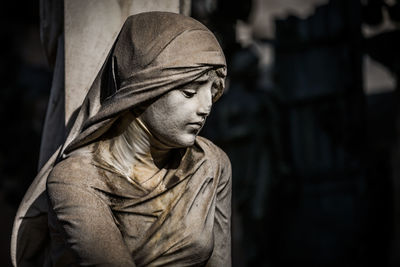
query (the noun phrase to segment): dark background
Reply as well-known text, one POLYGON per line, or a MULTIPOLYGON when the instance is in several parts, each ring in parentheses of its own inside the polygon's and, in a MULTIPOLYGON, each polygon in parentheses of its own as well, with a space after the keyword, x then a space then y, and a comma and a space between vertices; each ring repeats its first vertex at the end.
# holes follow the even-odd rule
MULTIPOLYGON (((226 93, 216 105, 202 134, 208 137, 227 152, 233 164, 233 266, 382 266, 400 266, 399 226, 400 198, 399 94, 398 78, 400 71, 400 1, 364 0, 327 0, 313 6, 306 15, 288 9, 276 16, 264 13, 274 1, 204 0, 192 0, 192 16, 206 24, 218 37, 226 54, 229 74, 226 93), (271 16, 272 34, 265 24, 255 24, 257 16, 271 16), (250 35, 243 37, 239 29, 250 29, 250 35)), ((0 266, 10 266, 9 243, 12 224, 16 210, 23 195, 36 174, 41 134, 52 78, 52 69, 48 66, 40 43, 39 26, 39 1, 11 4, 1 7, 0 92, 0 214, 0 266)), ((297 6, 310 5, 310 1, 297 0, 297 6)))

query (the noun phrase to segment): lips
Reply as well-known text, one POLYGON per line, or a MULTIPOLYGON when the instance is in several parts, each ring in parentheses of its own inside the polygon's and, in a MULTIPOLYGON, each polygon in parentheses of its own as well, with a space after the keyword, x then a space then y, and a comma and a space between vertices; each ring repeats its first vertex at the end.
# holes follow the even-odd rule
POLYGON ((191 122, 187 124, 193 128, 200 129, 203 127, 204 123, 204 121, 200 121, 196 122, 191 122))

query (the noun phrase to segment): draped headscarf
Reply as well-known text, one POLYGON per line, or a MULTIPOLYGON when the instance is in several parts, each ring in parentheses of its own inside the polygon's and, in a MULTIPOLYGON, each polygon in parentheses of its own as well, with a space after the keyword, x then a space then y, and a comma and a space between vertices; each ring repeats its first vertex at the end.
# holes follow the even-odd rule
POLYGON ((177 14, 165 12, 148 12, 128 17, 103 66, 98 74, 77 114, 75 121, 63 144, 53 155, 40 171, 25 195, 17 213, 14 224, 11 247, 11 253, 13 264, 17 266, 23 263, 35 264, 44 252, 48 237, 47 220, 47 213, 48 207, 46 193, 46 181, 49 174, 56 163, 73 151, 94 141, 104 134, 118 118, 124 112, 154 100, 168 92, 193 81, 214 68, 221 79, 219 94, 212 101, 216 101, 222 93, 223 87, 223 81, 226 74, 226 63, 222 50, 214 36, 206 27, 194 19, 177 14))

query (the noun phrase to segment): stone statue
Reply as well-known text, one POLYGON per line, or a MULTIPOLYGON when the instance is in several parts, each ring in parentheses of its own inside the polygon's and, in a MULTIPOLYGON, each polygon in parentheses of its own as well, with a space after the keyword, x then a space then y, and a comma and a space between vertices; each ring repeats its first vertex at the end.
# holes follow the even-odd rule
POLYGON ((230 244, 231 188, 231 172, 229 160, 223 151, 204 138, 197 136, 203 125, 212 105, 222 94, 226 72, 226 65, 223 53, 213 34, 202 24, 191 18, 168 12, 149 12, 128 17, 102 68, 97 76, 76 116, 73 126, 64 143, 42 169, 28 191, 17 213, 12 236, 12 258, 15 266, 74 266, 79 265, 126 266, 231 266, 230 244))

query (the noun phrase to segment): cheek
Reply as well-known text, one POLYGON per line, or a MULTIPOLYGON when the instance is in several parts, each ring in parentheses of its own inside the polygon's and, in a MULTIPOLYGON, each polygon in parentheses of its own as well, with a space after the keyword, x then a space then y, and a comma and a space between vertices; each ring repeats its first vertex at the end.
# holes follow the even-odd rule
POLYGON ((141 116, 147 126, 148 126, 159 135, 173 135, 178 134, 184 125, 186 123, 190 120, 193 109, 194 104, 192 100, 184 97, 181 92, 176 90, 169 93, 155 102, 149 106, 141 116))
POLYGON ((153 123, 157 123, 161 124, 166 123, 171 120, 174 116, 175 111, 176 113, 176 108, 178 103, 175 103, 174 99, 169 96, 171 94, 168 94, 163 97, 159 99, 151 105, 145 110, 144 115, 147 119, 153 123))
POLYGON ((178 124, 184 122, 186 122, 195 115, 196 105, 196 98, 188 98, 184 97, 180 91, 176 90, 170 93, 164 100, 162 104, 164 106, 159 110, 162 112, 161 116, 163 116, 167 119, 176 122, 172 124, 178 124))
POLYGON ((181 92, 176 90, 171 92, 150 105, 141 116, 142 120, 153 134, 159 138, 159 140, 174 147, 185 147, 193 144, 197 133, 187 125, 188 123, 198 119, 196 116, 196 98, 185 98, 181 92))

